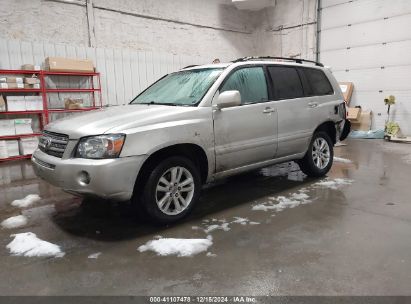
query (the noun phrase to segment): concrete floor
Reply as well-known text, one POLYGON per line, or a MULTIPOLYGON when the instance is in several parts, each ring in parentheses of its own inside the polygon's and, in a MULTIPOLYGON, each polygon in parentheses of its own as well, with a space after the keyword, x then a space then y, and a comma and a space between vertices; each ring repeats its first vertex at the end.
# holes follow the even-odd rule
POLYGON ((89 203, 81 205, 81 201, 35 178, 28 160, 0 165, 0 221, 21 213, 29 217, 28 225, 18 229, 0 229, 0 295, 240 295, 411 295, 411 201, 410 197, 411 145, 386 143, 378 140, 352 140, 345 146, 336 148, 336 155, 351 160, 352 163, 336 162, 329 175, 329 179, 342 178, 352 179, 354 183, 333 188, 315 186, 316 180, 308 179, 292 164, 276 166, 227 180, 204 190, 202 198, 194 213, 184 222, 168 228, 156 228, 137 223, 130 214, 130 207, 126 204, 89 203), (212 232, 213 244, 209 250, 215 257, 201 253, 193 257, 158 256, 152 252, 139 253, 136 248, 157 236, 185 238, 203 238, 207 236, 202 229, 194 230, 192 226, 206 227, 212 219, 233 221, 235 217, 244 217, 261 224, 257 225, 230 224, 230 231, 216 230, 212 232), (11 256, 6 246, 12 239, 11 233, 34 232, 39 238, 61 246, 66 254, 63 258, 35 258, 11 256), (266 202, 277 196, 287 196, 305 188, 312 202, 279 212, 250 210, 253 205, 266 202), (10 205, 12 201, 33 193, 39 194, 43 199, 30 208, 19 209, 10 205), (88 259, 89 254, 102 252, 98 259, 88 259))

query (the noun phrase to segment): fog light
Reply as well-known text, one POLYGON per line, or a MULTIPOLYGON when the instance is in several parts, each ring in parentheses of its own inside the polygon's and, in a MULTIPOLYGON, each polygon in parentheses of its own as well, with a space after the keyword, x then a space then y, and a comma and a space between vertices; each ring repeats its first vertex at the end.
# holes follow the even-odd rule
POLYGON ((78 181, 80 185, 88 185, 90 182, 90 177, 89 173, 85 171, 81 171, 79 174, 79 176, 78 181))

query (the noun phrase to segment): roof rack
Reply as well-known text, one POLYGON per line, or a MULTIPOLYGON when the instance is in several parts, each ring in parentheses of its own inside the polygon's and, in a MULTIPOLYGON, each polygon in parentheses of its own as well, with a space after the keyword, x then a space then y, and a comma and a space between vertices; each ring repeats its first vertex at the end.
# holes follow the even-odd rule
POLYGON ((297 58, 278 57, 268 56, 248 56, 250 57, 245 57, 234 60, 233 63, 246 61, 253 60, 280 60, 293 61, 297 63, 301 64, 304 62, 312 63, 316 65, 317 66, 324 67, 324 65, 322 63, 314 61, 297 58))
POLYGON ((182 71, 184 69, 191 68, 199 65, 189 65, 184 67, 183 66, 182 71))

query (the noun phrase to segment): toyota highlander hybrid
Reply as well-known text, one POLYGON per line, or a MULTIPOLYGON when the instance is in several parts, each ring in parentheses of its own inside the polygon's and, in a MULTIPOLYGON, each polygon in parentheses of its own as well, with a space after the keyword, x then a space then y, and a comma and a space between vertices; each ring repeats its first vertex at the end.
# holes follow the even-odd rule
POLYGON ((132 100, 128 105, 107 108, 56 121, 46 126, 32 160, 37 175, 50 183, 76 195, 93 196, 116 201, 131 201, 137 208, 138 212, 158 223, 170 223, 185 217, 193 208, 199 197, 202 185, 214 180, 282 162, 296 161, 305 174, 315 177, 324 176, 333 164, 333 145, 347 136, 350 126, 346 118, 346 108, 340 88, 329 70, 319 63, 270 57, 241 58, 231 63, 187 67, 177 72, 164 76, 132 100))

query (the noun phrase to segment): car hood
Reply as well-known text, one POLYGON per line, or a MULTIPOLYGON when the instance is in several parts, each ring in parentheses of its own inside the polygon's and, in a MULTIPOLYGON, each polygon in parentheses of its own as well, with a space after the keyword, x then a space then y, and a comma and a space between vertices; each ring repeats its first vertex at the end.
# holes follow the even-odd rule
POLYGON ((138 105, 117 106, 105 108, 84 113, 79 113, 73 116, 54 121, 46 126, 45 130, 68 135, 72 139, 77 139, 85 136, 109 133, 118 133, 125 132, 129 129, 156 123, 170 121, 179 117, 181 114, 196 110, 196 107, 169 106, 161 105, 138 105))

